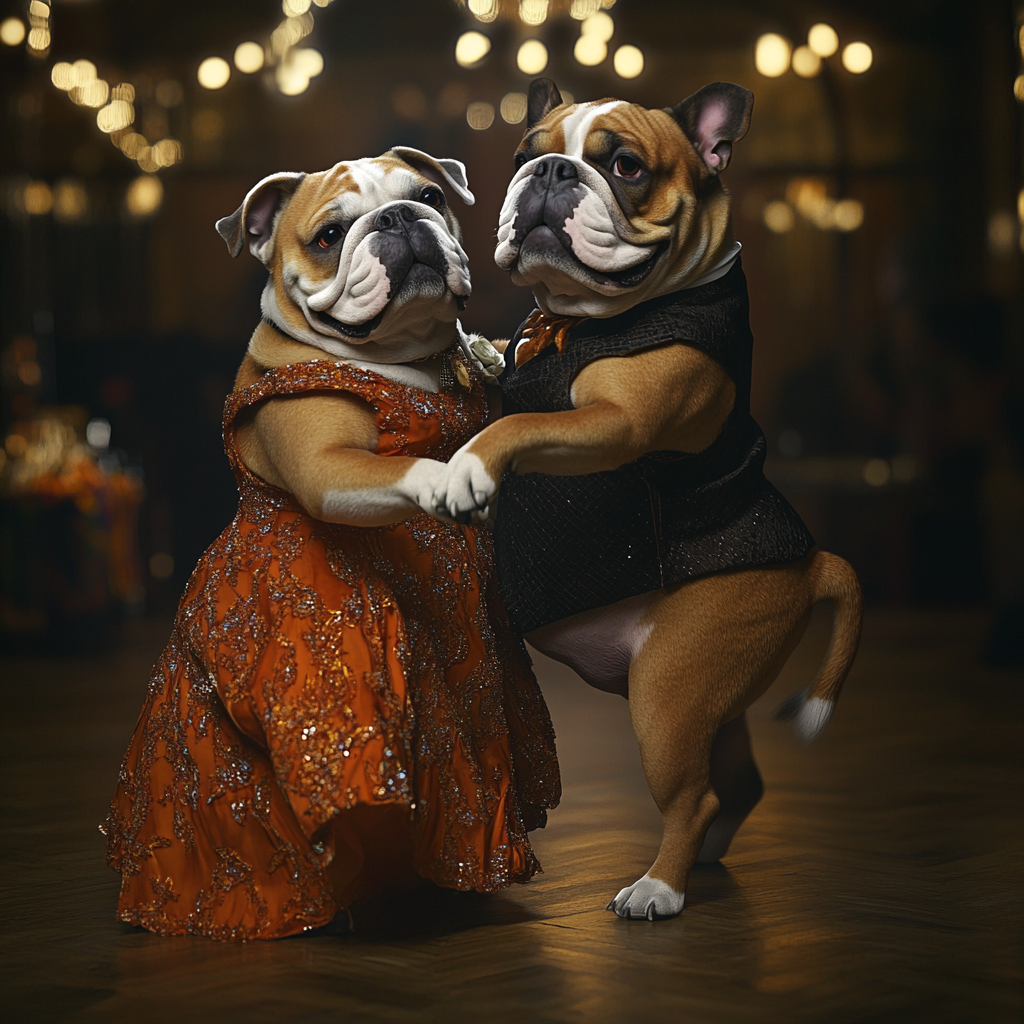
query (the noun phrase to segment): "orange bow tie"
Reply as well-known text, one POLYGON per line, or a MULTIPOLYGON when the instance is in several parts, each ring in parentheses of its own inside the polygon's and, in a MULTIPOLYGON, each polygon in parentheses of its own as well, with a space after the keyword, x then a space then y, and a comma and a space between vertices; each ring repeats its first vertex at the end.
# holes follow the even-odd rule
POLYGON ((515 351, 515 367, 519 368, 552 343, 556 345, 558 352, 562 352, 570 329, 587 318, 583 317, 556 317, 545 314, 540 309, 535 309, 526 320, 521 330, 521 339, 515 351))

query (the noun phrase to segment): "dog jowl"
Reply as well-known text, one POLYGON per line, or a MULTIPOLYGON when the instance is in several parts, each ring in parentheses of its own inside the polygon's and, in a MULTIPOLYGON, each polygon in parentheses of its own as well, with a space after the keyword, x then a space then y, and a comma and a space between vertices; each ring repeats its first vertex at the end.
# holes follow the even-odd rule
POLYGON ((610 316, 649 298, 676 290, 708 270, 722 250, 732 244, 728 197, 717 176, 729 163, 732 147, 747 131, 753 100, 752 93, 728 82, 709 85, 675 107, 655 111, 614 99, 564 106, 555 84, 541 79, 531 87, 527 132, 515 156, 516 170, 501 211, 495 260, 517 284, 531 287, 543 312, 564 315, 610 316))
POLYGON ((464 166, 457 160, 439 159, 406 147, 397 147, 378 158, 347 161, 315 174, 283 172, 265 178, 248 193, 241 207, 216 225, 235 256, 246 246, 271 272, 262 300, 264 315, 292 337, 314 345, 340 358, 354 358, 380 363, 400 363, 423 356, 434 334, 447 345, 452 326, 471 293, 470 277, 459 226, 448 206, 444 186, 471 205, 464 166))

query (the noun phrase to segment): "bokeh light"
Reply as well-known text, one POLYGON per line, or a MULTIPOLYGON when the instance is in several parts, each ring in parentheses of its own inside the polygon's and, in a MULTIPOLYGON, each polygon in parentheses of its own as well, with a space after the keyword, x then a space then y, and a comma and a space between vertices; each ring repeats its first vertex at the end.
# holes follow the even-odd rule
POLYGON ((252 74, 258 71, 263 67, 265 59, 264 48, 259 44, 252 41, 247 41, 238 45, 234 52, 234 64, 237 69, 246 74, 252 74))
POLYGON ((414 84, 403 84, 395 87, 392 93, 392 108, 398 116, 410 121, 418 121, 426 115, 428 105, 426 96, 421 88, 414 84))
POLYGON ((869 45, 863 42, 854 42, 847 45, 842 52, 841 59, 844 67, 853 74, 861 74, 869 70, 873 62, 873 52, 869 45))
POLYGON ((520 0, 519 16, 521 21, 528 26, 536 26, 541 24, 546 20, 548 13, 548 0, 520 0))
POLYGON ((1013 84, 1013 93, 1017 101, 1024 103, 1024 74, 1018 75, 1013 84))
POLYGON ((535 75, 543 71, 548 61, 548 52, 546 47, 540 40, 531 39, 524 42, 519 48, 517 55, 517 66, 524 74, 535 75))
POLYGON ((607 56, 607 44, 596 35, 581 35, 577 40, 573 50, 575 59, 584 66, 595 66, 603 62, 607 56))
POLYGON ((201 86, 210 90, 217 90, 226 85, 230 77, 231 70, 227 61, 219 57, 209 57, 202 61, 197 71, 197 78, 201 86))
POLYGON ((493 124, 495 113, 493 105, 487 102, 477 101, 469 104, 466 111, 466 120, 470 127, 476 130, 486 130, 493 124))
POLYGON ((311 0, 282 0, 282 10, 286 17, 295 18, 300 17, 308 11, 311 5, 311 0))
POLYGON ((31 181, 25 185, 22 195, 22 204, 26 212, 31 215, 44 215, 50 212, 53 204, 53 196, 49 185, 42 181, 31 181))
POLYGON ((773 233, 780 234, 791 231, 795 224, 795 215, 793 209, 786 201, 773 201, 765 204, 762 215, 764 223, 773 233))
POLYGON ((499 0, 468 0, 468 8, 473 15, 480 21, 486 23, 492 22, 498 17, 500 10, 499 0))
POLYGON ((491 48, 491 43, 487 36, 475 31, 470 31, 461 35, 456 43, 455 54, 456 62, 463 67, 470 67, 476 64, 488 54, 491 48))
POLYGON ((97 126, 104 132, 108 134, 125 129, 133 123, 135 114, 133 105, 124 99, 114 99, 97 112, 97 126))
POLYGON ((134 179, 128 187, 125 197, 125 209, 132 218, 139 219, 151 216, 159 210, 162 204, 164 193, 163 185, 154 174, 143 174, 134 179))
POLYGON ((622 78, 631 79, 640 75, 644 67, 644 57, 642 52, 638 47, 631 45, 625 45, 618 48, 614 54, 613 63, 615 72, 622 78))
POLYGON ((56 219, 61 222, 68 224, 81 222, 88 213, 88 193, 83 183, 75 179, 64 179, 56 184, 53 195, 53 212, 56 219))
POLYGON ((825 58, 831 56, 838 50, 839 42, 838 34, 833 27, 825 23, 817 23, 811 27, 808 33, 808 46, 818 57, 825 58))
POLYGON ((48 51, 51 41, 51 34, 49 28, 44 28, 34 27, 29 31, 26 45, 30 54, 34 56, 45 56, 48 51))
POLYGON ((789 68, 791 53, 791 44, 786 38, 774 33, 767 33, 758 38, 755 48, 755 64, 757 71, 766 77, 779 77, 789 68))
POLYGON ((526 118, 528 101, 526 94, 519 92, 510 92, 503 97, 500 104, 500 113, 504 121, 510 124, 519 124, 526 118))
POLYGON ((17 46, 21 44, 25 38, 26 32, 24 23, 18 17, 9 17, 0 22, 0 42, 8 46, 17 46))
POLYGON ((836 229, 845 232, 853 231, 859 228, 863 222, 864 216, 863 204, 856 199, 846 198, 836 202, 833 212, 833 218, 836 229))
POLYGON ((795 73, 799 76, 805 78, 813 78, 820 72, 822 63, 821 58, 809 45, 803 45, 795 49, 792 56, 792 66, 795 73))
POLYGON ((322 54, 314 48, 291 48, 278 66, 275 73, 275 80, 279 89, 285 95, 294 96, 305 92, 311 80, 322 72, 324 65, 322 54))
POLYGON ((595 36, 606 43, 613 37, 615 27, 613 19, 606 13, 600 12, 588 16, 582 23, 580 31, 582 35, 595 36))

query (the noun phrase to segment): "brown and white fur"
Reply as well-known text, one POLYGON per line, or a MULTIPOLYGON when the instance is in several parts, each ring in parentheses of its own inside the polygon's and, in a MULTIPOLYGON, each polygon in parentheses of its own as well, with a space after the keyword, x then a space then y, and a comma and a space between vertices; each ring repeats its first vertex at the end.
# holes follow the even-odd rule
MULTIPOLYGON (((608 905, 621 917, 655 919, 681 912, 691 866, 723 857, 736 830, 762 795, 761 779, 751 753, 744 710, 769 687, 802 635, 816 600, 831 600, 836 608, 833 638, 821 670, 812 684, 780 709, 807 742, 826 725, 857 648, 861 616, 860 585, 846 561, 824 552, 812 553, 799 563, 727 573, 633 597, 547 625, 526 636, 539 650, 569 665, 594 686, 627 695, 646 778, 663 818, 663 839, 656 861, 641 879, 620 891, 608 905)), ((552 81, 539 80, 530 87, 528 124, 498 231, 497 262, 530 288, 543 312, 608 317, 656 296, 714 279, 728 269, 736 255, 728 195, 718 177, 747 128, 753 95, 724 82, 706 87, 672 109, 652 110, 611 99, 565 107, 552 81)), ((677 343, 589 363, 573 382, 571 411, 513 415, 493 423, 455 454, 436 496, 438 514, 459 517, 490 504, 505 471, 576 475, 615 469, 655 449, 699 453, 715 439, 732 410, 736 388, 720 364, 680 339, 677 343)))
MULTIPOLYGON (((264 318, 253 334, 235 386, 252 384, 270 367, 327 358, 367 368, 396 381, 433 391, 439 388, 441 353, 456 341, 480 365, 472 340, 463 334, 456 318, 472 288, 458 224, 447 203, 446 187, 468 204, 473 202, 462 163, 399 147, 379 157, 342 162, 323 172, 308 174, 284 172, 264 178, 248 193, 238 211, 216 223, 233 257, 246 245, 270 272, 262 301, 264 318)), ((428 502, 445 466, 430 459, 375 456, 377 433, 372 409, 357 397, 334 391, 267 400, 240 419, 238 441, 245 464, 267 482, 291 492, 312 517, 358 526, 384 525, 407 519, 428 502)))

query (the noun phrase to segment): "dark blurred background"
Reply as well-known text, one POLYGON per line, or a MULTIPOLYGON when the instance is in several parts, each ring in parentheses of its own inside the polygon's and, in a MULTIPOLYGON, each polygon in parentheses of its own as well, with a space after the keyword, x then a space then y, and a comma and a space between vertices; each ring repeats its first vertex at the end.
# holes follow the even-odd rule
POLYGON ((992 618, 984 658, 995 664, 1020 664, 1024 577, 1024 234, 1024 5, 1008 2, 714 0, 283 0, 1 0, 3 139, 0 231, 3 466, 0 478, 0 633, 5 644, 75 645, 106 640, 122 616, 171 610, 194 563, 234 513, 235 488, 220 446, 220 410, 259 314, 263 270, 247 253, 233 262, 213 227, 260 177, 277 170, 317 170, 402 143, 466 162, 477 205, 459 209, 475 284, 464 325, 492 336, 508 336, 532 304, 491 261, 497 216, 521 131, 527 82, 541 70, 576 100, 615 96, 657 107, 673 104, 709 81, 734 80, 756 93, 752 125, 726 175, 750 288, 755 340, 753 410, 770 438, 769 474, 799 508, 820 544, 851 559, 874 603, 986 606, 992 618))

